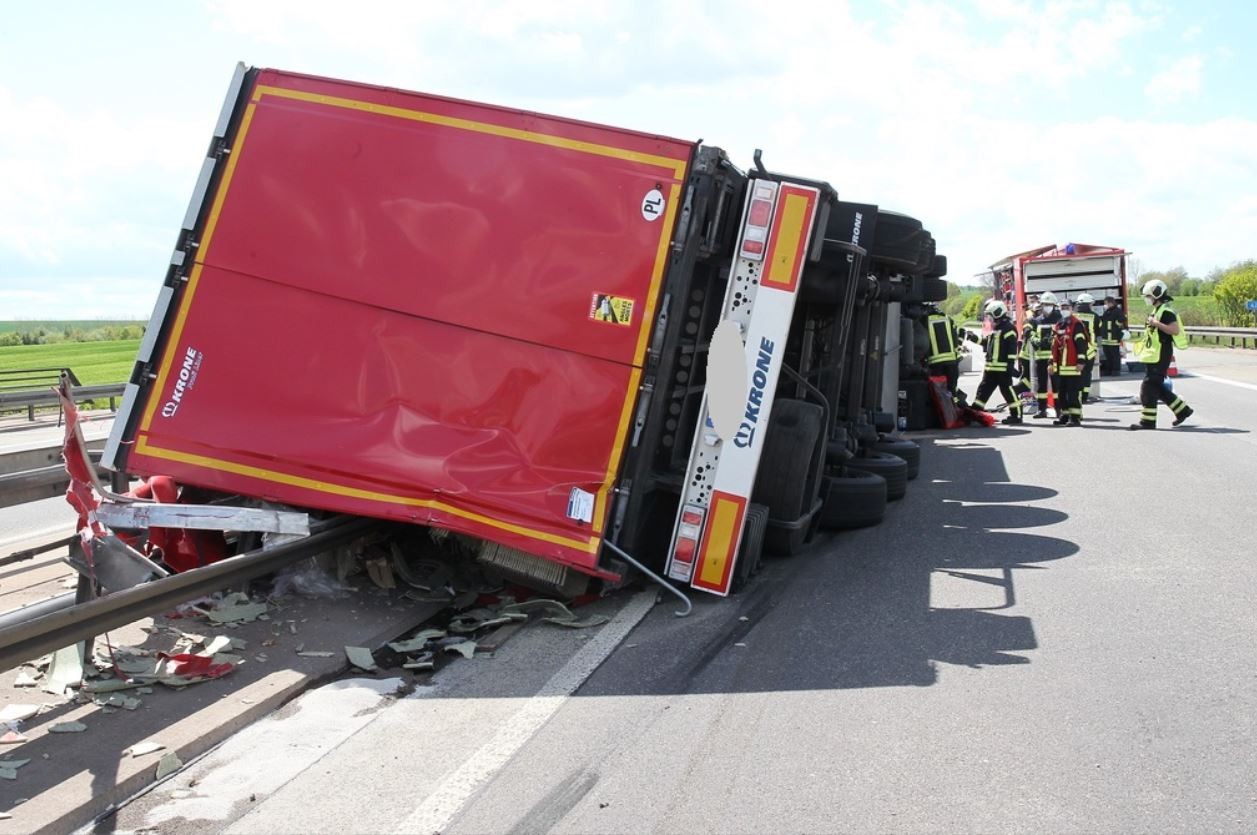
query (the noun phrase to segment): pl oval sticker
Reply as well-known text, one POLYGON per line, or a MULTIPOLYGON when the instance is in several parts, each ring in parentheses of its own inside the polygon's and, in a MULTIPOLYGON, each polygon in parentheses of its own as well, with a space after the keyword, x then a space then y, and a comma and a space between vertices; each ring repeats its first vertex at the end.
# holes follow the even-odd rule
POLYGON ((657 188, 649 191, 643 199, 641 206, 641 212, 644 219, 651 222, 658 220, 663 215, 665 204, 664 198, 662 192, 657 188))

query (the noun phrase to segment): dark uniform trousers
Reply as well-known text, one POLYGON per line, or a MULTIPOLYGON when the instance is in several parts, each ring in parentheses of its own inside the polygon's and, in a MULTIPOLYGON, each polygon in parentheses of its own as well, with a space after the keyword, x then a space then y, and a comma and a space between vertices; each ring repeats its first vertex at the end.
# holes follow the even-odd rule
POLYGON ((1170 409, 1177 419, 1181 417, 1183 412, 1188 408, 1187 403, 1165 386, 1169 363, 1152 365, 1145 364, 1145 376, 1140 387, 1141 415, 1141 424, 1151 429, 1156 426, 1157 409, 1159 403, 1165 403, 1170 409))

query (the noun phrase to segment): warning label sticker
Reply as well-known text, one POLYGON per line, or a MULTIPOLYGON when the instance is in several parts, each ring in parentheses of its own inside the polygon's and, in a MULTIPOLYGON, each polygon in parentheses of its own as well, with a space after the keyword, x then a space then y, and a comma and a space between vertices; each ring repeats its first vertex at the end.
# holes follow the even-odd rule
POLYGON ((595 321, 627 326, 631 325, 633 316, 634 300, 629 298, 595 293, 592 299, 590 314, 590 318, 595 321))

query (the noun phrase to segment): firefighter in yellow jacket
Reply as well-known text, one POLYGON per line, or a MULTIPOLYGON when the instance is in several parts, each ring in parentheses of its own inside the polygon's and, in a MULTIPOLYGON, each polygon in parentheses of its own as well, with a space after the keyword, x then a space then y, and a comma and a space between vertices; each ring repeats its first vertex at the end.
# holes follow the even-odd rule
POLYGON ((1151 280, 1144 285, 1141 291, 1145 302, 1154 309, 1147 318, 1143 334, 1136 352, 1137 359, 1144 364, 1145 376, 1140 388, 1141 422, 1128 426, 1130 430, 1155 429, 1159 402, 1164 402, 1174 414, 1173 426, 1179 426, 1193 414, 1193 409, 1166 387, 1166 378, 1175 347, 1187 347, 1187 336, 1169 303, 1172 299, 1164 282, 1159 280, 1151 280))
POLYGON ((1007 404, 1010 414, 1002 422, 1008 425, 1018 425, 1022 423, 1021 399, 1017 392, 1015 374, 1018 341, 1016 328, 1009 318, 1007 307, 995 298, 985 303, 984 314, 991 319, 992 331, 981 338, 966 330, 965 339, 983 344, 985 356, 985 369, 972 405, 977 409, 985 409, 987 400, 997 388, 1007 404))

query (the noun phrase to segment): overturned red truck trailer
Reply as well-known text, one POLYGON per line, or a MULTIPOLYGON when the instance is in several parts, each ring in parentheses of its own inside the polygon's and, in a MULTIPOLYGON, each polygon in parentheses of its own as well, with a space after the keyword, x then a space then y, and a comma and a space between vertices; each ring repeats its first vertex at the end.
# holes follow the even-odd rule
POLYGON ((739 395, 746 420, 769 419, 803 265, 819 260, 827 207, 837 196, 827 184, 735 169, 720 149, 644 133, 422 94, 241 65, 231 86, 104 457, 107 466, 258 500, 439 527, 482 539, 501 559, 533 560, 607 579, 620 578, 626 566, 603 546, 664 557, 672 577, 720 594, 729 593, 765 432, 720 438, 708 412, 704 357, 716 322, 732 319, 746 344, 739 395))

